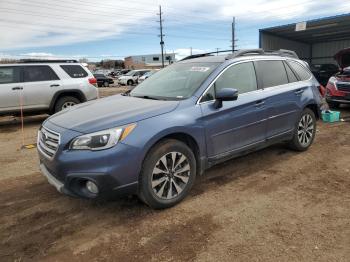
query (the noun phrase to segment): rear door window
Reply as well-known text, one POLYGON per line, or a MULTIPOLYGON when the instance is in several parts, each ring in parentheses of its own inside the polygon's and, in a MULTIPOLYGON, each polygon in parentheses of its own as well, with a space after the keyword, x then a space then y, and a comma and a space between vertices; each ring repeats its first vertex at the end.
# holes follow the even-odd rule
POLYGON ((20 82, 20 68, 18 67, 0 67, 0 84, 16 83, 20 82))
POLYGON ((272 61, 258 61, 256 62, 258 71, 258 73, 262 87, 263 88, 267 88, 281 85, 288 84, 289 83, 286 71, 282 61, 274 60, 270 60, 272 61))
POLYGON ((47 66, 24 66, 23 69, 23 74, 24 82, 31 82, 48 81, 59 80, 59 79, 55 72, 53 71, 51 67, 47 66))
POLYGON ((86 72, 84 68, 79 65, 61 65, 60 67, 72 78, 84 78, 88 76, 88 73, 86 72))
POLYGON ((307 80, 311 78, 311 75, 307 69, 299 63, 295 61, 291 61, 291 59, 288 63, 294 71, 299 77, 301 81, 307 80))

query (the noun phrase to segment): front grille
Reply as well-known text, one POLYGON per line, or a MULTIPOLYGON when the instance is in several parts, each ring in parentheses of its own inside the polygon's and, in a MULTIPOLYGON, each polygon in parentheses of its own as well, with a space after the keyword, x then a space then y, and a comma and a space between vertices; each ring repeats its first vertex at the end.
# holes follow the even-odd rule
POLYGON ((43 127, 39 130, 38 135, 38 139, 37 144, 38 142, 38 148, 44 155, 50 159, 52 159, 55 155, 58 149, 60 142, 60 134, 50 130, 44 127, 43 127))
POLYGON ((337 83, 337 89, 340 91, 350 92, 350 82, 348 83, 337 83))

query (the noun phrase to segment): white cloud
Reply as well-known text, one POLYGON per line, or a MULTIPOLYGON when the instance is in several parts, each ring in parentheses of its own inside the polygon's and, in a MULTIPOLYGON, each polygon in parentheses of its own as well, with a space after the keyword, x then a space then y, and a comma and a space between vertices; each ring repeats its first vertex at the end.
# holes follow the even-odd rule
POLYGON ((127 34, 148 34, 152 36, 156 35, 158 30, 155 20, 157 19, 158 5, 162 4, 167 25, 184 25, 198 23, 197 27, 210 21, 221 20, 231 21, 232 16, 236 16, 238 21, 254 24, 258 27, 263 22, 287 19, 296 19, 304 17, 319 15, 328 15, 338 13, 345 13, 350 10, 350 4, 343 0, 324 1, 308 0, 250 0, 246 1, 238 0, 219 0, 215 1, 209 0, 146 0, 121 1, 113 0, 96 1, 92 0, 78 0, 74 1, 64 0, 59 1, 55 0, 13 0, 0 3, 0 50, 11 50, 21 48, 55 46, 106 39, 127 34))
MULTIPOLYGON (((191 55, 191 51, 192 53, 193 54, 198 54, 208 52, 208 50, 197 49, 185 48, 180 48, 175 50, 174 49, 175 56, 177 60, 180 60, 186 57, 191 55)), ((169 53, 174 52, 172 51, 166 51, 169 53)))

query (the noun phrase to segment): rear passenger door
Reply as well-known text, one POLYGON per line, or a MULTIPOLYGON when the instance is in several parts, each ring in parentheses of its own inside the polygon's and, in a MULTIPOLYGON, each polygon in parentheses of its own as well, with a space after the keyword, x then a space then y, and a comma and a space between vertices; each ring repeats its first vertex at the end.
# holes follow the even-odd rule
POLYGON ((27 65, 23 67, 24 93, 24 108, 39 109, 41 108, 46 109, 50 106, 51 101, 55 93, 60 89, 61 83, 60 79, 51 67, 47 65, 27 65))
POLYGON ((276 138, 283 135, 287 135, 288 133, 293 131, 299 111, 298 104, 299 97, 298 93, 303 91, 298 82, 298 80, 296 76, 287 64, 281 60, 267 60, 265 61, 256 61, 255 63, 258 73, 258 77, 261 88, 262 88, 266 103, 267 117, 266 134, 268 139, 276 138))
POLYGON ((23 87, 23 83, 21 83, 20 74, 20 67, 16 66, 6 66, 4 67, 0 67, 0 111, 8 111, 15 110, 19 109, 20 94, 21 94, 23 87))
POLYGON ((264 101, 261 97, 261 90, 257 90, 257 83, 255 70, 253 62, 243 62, 232 66, 226 69, 203 95, 199 102, 203 115, 202 120, 206 129, 206 136, 208 156, 214 161, 226 156, 256 145, 265 140, 266 124, 264 120, 265 116, 265 110, 264 101), (237 101, 225 101, 220 109, 213 106, 215 99, 215 93, 222 88, 230 88, 237 89, 239 93, 237 101))

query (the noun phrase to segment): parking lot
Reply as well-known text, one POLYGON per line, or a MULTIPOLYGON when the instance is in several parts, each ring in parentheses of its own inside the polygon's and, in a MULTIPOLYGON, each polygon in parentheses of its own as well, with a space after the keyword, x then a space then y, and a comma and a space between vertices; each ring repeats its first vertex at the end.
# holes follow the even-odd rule
MULTIPOLYGON (((198 178, 189 197, 173 208, 156 212, 143 204, 134 196, 108 202, 97 202, 71 198, 58 193, 39 172, 36 149, 21 149, 21 132, 19 118, 0 117, 0 158, 1 162, 0 191, 0 261, 71 261, 94 260, 134 261, 141 260, 182 261, 348 261, 350 254, 350 160, 350 107, 344 107, 340 110, 345 121, 333 124, 319 122, 315 144, 306 153, 297 153, 289 150, 282 144, 212 167, 203 177, 198 178)), ((25 117, 24 139, 26 144, 35 143, 37 130, 47 115, 25 117)), ((100 89, 103 97, 126 90, 119 88, 100 89)))

